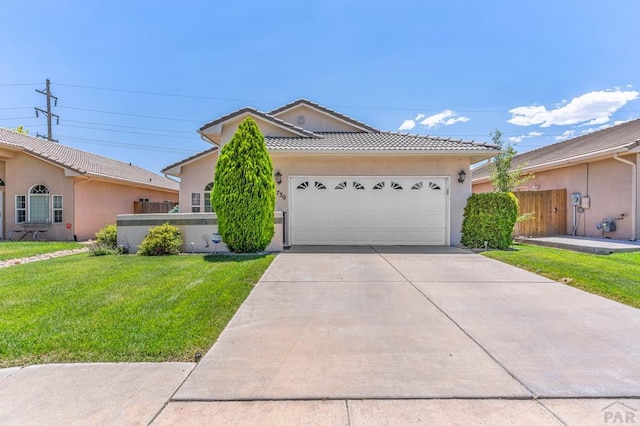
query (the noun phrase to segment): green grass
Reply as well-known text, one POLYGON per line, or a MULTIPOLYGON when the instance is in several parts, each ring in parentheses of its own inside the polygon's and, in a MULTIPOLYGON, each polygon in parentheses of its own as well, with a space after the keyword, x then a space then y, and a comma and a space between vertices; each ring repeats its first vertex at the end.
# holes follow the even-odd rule
POLYGON ((160 257, 126 256, 91 256, 80 254, 0 269, 0 367, 40 363, 132 361, 192 361, 196 352, 206 353, 275 256, 209 256, 191 255, 160 257))
POLYGON ((552 248, 521 244, 514 244, 515 251, 485 251, 483 255, 527 270, 554 280, 563 282, 574 287, 615 300, 633 307, 640 308, 640 252, 630 253, 616 253, 609 255, 601 255, 580 253, 552 248))
POLYGON ((50 242, 28 241, 0 241, 0 261, 29 257, 42 254, 65 250, 74 249, 85 247, 85 245, 75 242, 50 242))

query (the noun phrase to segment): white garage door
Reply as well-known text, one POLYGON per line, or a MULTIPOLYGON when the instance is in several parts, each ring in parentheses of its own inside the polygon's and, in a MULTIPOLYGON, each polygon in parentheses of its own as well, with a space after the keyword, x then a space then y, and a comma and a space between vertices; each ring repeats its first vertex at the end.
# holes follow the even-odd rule
POLYGON ((290 245, 363 245, 367 244, 386 245, 448 245, 448 177, 325 177, 305 176, 290 178, 290 245))

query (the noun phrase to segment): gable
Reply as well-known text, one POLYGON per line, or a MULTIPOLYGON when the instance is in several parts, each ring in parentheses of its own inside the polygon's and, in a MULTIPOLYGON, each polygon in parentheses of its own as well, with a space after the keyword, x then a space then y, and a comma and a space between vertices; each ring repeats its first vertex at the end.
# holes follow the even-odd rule
POLYGON ((305 132, 302 128, 296 128, 290 124, 262 114, 250 110, 246 110, 221 122, 216 123, 212 125, 203 127, 200 131, 205 138, 221 147, 231 140, 237 129, 244 119, 251 116, 255 121, 264 136, 285 137, 291 137, 308 136, 313 135, 309 132, 305 132))
POLYGON ((301 104, 295 106, 290 109, 274 115, 276 117, 304 128, 313 132, 361 132, 365 130, 337 117, 321 111, 305 104, 301 104))

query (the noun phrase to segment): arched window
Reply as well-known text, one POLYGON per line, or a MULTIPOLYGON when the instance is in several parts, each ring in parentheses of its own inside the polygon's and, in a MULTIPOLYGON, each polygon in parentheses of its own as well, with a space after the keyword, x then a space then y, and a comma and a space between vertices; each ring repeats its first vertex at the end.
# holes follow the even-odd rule
POLYGON ((38 184, 32 187, 29 192, 29 222, 46 222, 50 221, 50 199, 49 190, 46 186, 38 184))
POLYGON ((211 182, 205 186, 204 191, 204 212, 213 212, 213 209, 211 205, 211 193, 213 190, 214 184, 215 183, 211 182))

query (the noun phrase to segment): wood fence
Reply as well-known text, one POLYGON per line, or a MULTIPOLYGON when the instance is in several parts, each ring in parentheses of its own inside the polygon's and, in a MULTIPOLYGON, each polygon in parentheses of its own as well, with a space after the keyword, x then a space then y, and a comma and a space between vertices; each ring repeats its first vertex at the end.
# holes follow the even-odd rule
POLYGON ((514 228, 513 236, 532 237, 542 237, 567 234, 567 194, 566 189, 558 189, 556 190, 532 191, 519 191, 514 193, 519 203, 519 215, 530 213, 534 213, 534 218, 517 223, 514 228))
POLYGON ((160 213, 167 213, 174 207, 179 203, 173 201, 155 202, 145 202, 135 201, 134 204, 134 214, 160 213))

